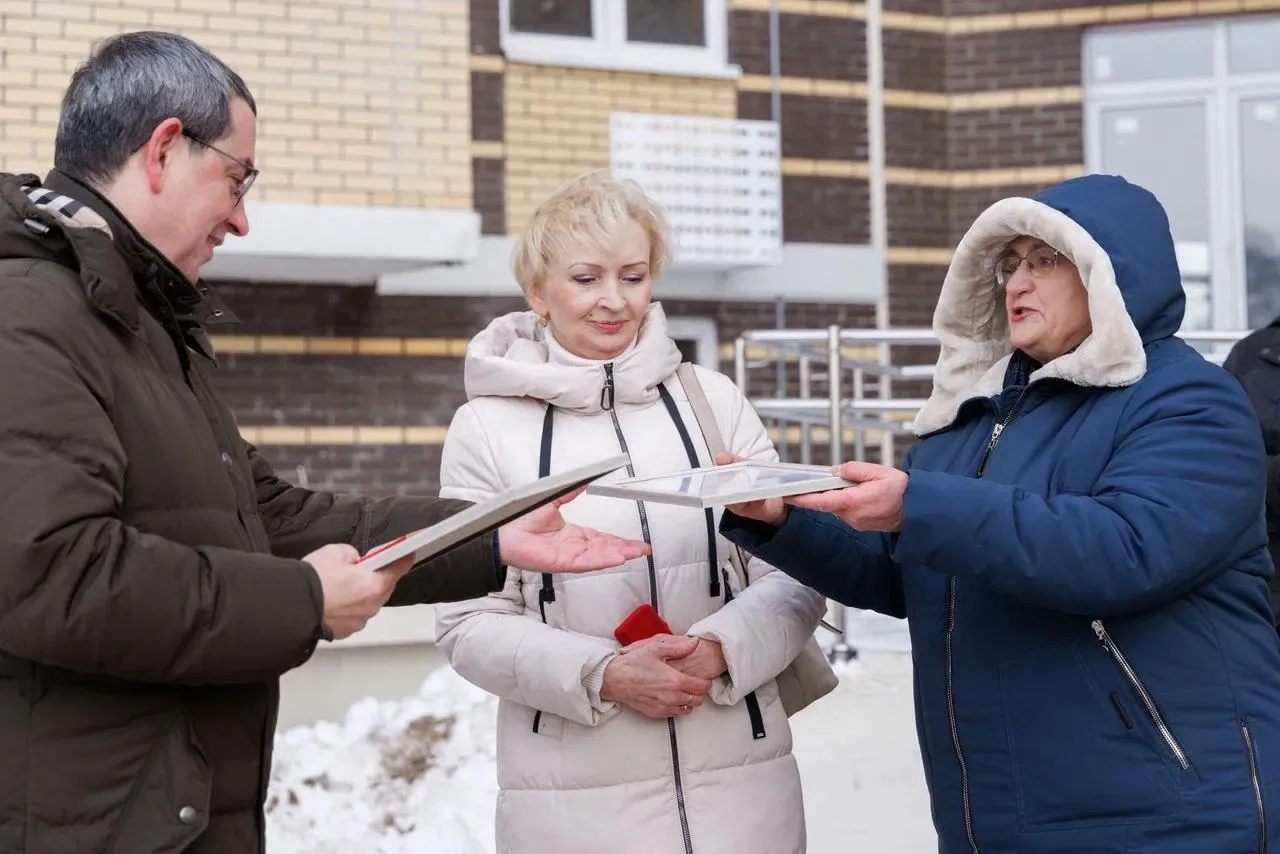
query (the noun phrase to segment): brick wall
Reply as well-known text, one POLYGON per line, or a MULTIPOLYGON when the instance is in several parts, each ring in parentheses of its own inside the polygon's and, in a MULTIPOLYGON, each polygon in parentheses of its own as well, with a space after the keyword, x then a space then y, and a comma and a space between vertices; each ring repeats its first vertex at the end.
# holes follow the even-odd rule
POLYGON ((703 79, 509 64, 505 74, 506 176, 506 219, 509 233, 519 233, 535 209, 558 185, 586 171, 609 165, 609 115, 613 112, 663 113, 730 118, 736 114, 736 92, 731 82, 703 79))
MULTIPOLYGON (((230 337, 215 338, 221 356, 214 383, 236 413, 243 432, 285 477, 321 488, 349 489, 374 495, 426 493, 436 491, 440 448, 452 414, 465 400, 462 357, 468 339, 498 315, 525 307, 519 296, 489 298, 377 296, 372 289, 332 285, 282 285, 223 282, 217 289, 242 322, 230 337)), ((714 319, 722 344, 729 345, 744 329, 773 327, 773 304, 663 300, 668 316, 714 319)), ((873 322, 873 311, 865 306, 794 303, 786 308, 791 327, 866 326, 873 322)), ((761 369, 750 374, 750 387, 757 393, 773 392, 774 372, 761 369)), ((732 372, 732 362, 725 360, 721 369, 732 372)))
POLYGON ((0 0, 0 171, 41 171, 51 164, 59 103, 70 75, 98 39, 127 30, 159 29, 185 33, 216 53, 244 77, 259 104, 258 160, 263 171, 253 195, 263 201, 470 209, 472 205, 471 132, 468 7, 466 0, 390 5, 372 0, 277 0, 268 3, 251 0, 66 0, 0 0))

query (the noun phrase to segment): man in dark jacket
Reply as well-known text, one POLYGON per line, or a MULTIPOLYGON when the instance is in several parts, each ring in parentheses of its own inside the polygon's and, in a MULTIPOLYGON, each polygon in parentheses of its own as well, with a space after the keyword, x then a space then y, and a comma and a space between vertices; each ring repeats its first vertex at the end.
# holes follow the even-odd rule
POLYGON ((447 517, 467 504, 435 499, 363 500, 307 491, 281 481, 239 432, 207 378, 216 361, 203 326, 230 316, 198 274, 223 239, 249 229, 241 199, 254 180, 255 104, 243 81, 208 52, 178 35, 138 32, 106 41, 72 79, 59 121, 54 170, 43 183, 34 175, 0 176, 0 369, 5 377, 0 415, 0 850, 8 854, 260 853, 265 845, 263 811, 281 674, 307 661, 319 639, 346 636, 360 629, 381 605, 473 598, 501 588, 506 564, 566 572, 615 565, 642 554, 645 547, 565 524, 554 504, 409 573, 407 566, 374 573, 353 563, 368 547, 447 517))
MULTIPOLYGON (((1231 350, 1223 366, 1236 377, 1244 388, 1261 425, 1267 457, 1267 486, 1266 511, 1268 546, 1273 562, 1280 568, 1280 317, 1266 327, 1254 332, 1237 343, 1231 350)), ((1269 581, 1272 610, 1280 623, 1280 572, 1269 581)))

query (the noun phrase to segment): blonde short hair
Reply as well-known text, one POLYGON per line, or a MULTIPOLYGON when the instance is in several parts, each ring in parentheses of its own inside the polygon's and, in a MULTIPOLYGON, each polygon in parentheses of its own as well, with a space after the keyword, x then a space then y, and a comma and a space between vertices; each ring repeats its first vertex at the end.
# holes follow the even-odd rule
POLYGON ((607 246, 610 239, 627 220, 635 221, 646 233, 650 242, 650 276, 657 280, 669 258, 669 227, 660 206, 646 195, 636 182, 611 176, 606 170, 596 170, 580 176, 562 185, 536 209, 514 249, 511 264, 514 277, 527 297, 536 292, 544 283, 553 260, 563 255, 573 244, 586 241, 600 247, 607 246))

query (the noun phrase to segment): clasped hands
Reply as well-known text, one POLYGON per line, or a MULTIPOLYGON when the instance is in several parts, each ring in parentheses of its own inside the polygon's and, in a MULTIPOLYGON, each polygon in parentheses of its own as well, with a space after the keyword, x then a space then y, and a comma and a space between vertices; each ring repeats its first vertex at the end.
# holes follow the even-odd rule
POLYGON ((653 718, 675 717, 689 714, 702 704, 715 678, 723 674, 727 668, 720 643, 711 639, 667 634, 660 634, 625 647, 606 666, 600 693, 601 700, 620 703, 653 718))

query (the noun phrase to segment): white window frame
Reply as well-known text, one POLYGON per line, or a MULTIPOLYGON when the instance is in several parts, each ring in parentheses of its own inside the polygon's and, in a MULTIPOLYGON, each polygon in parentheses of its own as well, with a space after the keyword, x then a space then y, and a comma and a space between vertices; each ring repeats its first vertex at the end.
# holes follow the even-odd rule
POLYGON ((728 63, 727 0, 703 0, 706 29, 706 46, 667 45, 626 41, 626 8, 624 0, 592 0, 593 37, 582 37, 513 32, 510 26, 510 0, 500 0, 501 45, 508 60, 527 64, 639 72, 643 73, 733 79, 741 76, 741 68, 728 63))
MULTIPOLYGON (((1107 110, 1196 102, 1205 104, 1208 159, 1211 291, 1212 295, 1212 330, 1231 331, 1247 329, 1247 285, 1245 278, 1243 227, 1243 173, 1239 129, 1239 107, 1242 99, 1263 96, 1280 97, 1280 71, 1260 73, 1232 73, 1229 69, 1228 24, 1243 20, 1235 17, 1196 22, 1214 28, 1215 56, 1213 76, 1120 83, 1090 83, 1087 74, 1083 82, 1085 98, 1084 125, 1086 166, 1090 172, 1102 169, 1101 134, 1101 113, 1107 110)), ((1083 57, 1087 64, 1090 32, 1082 42, 1083 57)), ((1138 30, 1158 25, 1121 25, 1138 30)))
POLYGON ((693 341, 695 346, 695 362, 701 366, 719 372, 720 358, 720 344, 716 322, 713 318, 705 317, 676 316, 667 318, 667 337, 677 341, 693 341))

